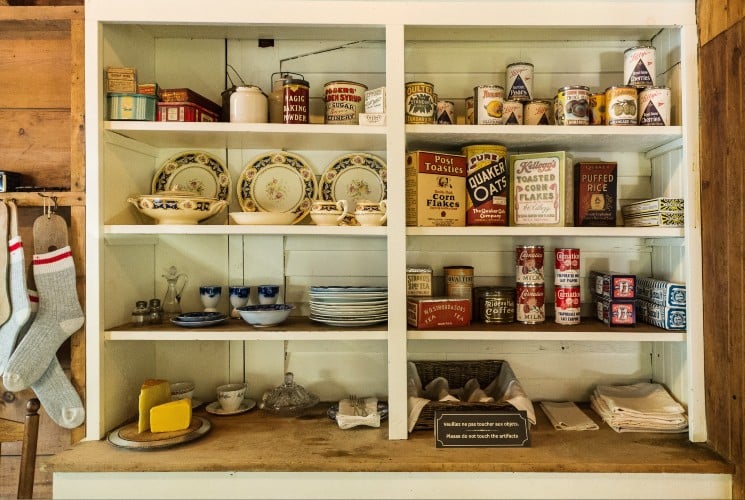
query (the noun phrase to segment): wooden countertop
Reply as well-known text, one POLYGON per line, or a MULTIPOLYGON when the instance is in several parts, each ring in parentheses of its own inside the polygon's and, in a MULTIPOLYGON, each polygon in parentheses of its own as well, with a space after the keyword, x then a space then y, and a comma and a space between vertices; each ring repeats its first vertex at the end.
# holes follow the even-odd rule
POLYGON ((325 408, 320 405, 312 414, 301 418, 283 419, 255 410, 236 416, 215 416, 200 410, 195 415, 207 417, 213 423, 210 432, 198 440, 167 449, 144 451, 116 448, 104 440, 83 442, 51 458, 44 466, 45 470, 56 472, 199 472, 222 471, 267 472, 584 472, 607 473, 713 473, 734 474, 734 468, 705 446, 688 442, 687 434, 636 433, 615 433, 590 410, 585 411, 601 426, 599 431, 555 431, 541 410, 536 408, 537 425, 531 432, 532 446, 527 448, 436 448, 432 431, 416 431, 406 440, 388 440, 386 424, 377 429, 364 427, 342 430, 325 416, 325 408))

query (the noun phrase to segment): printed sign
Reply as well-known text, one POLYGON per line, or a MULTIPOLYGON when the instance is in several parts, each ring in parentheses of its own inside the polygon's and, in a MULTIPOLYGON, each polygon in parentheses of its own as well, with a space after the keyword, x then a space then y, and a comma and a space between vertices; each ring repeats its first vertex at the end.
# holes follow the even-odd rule
POLYGON ((513 410, 507 411, 471 411, 435 411, 435 440, 437 448, 458 447, 530 447, 529 423, 526 412, 513 410))

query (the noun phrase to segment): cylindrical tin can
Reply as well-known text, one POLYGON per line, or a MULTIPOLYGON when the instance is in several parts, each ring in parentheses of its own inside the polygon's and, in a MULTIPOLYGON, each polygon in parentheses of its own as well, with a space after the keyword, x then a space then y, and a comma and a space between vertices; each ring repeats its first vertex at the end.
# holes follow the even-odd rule
POLYGON ((475 124, 480 125, 499 125, 503 123, 504 88, 497 85, 482 85, 474 88, 474 116, 475 124))
POLYGON ((508 125, 523 125, 523 102, 514 100, 508 100, 503 103, 503 124, 508 125))
POLYGON ((552 123, 554 113, 552 100, 537 99, 524 104, 523 121, 524 125, 548 125, 552 123))
POLYGON ((446 295, 452 297, 460 297, 472 300, 472 295, 474 272, 473 266, 444 266, 446 295))
POLYGON ((256 123, 266 123, 268 120, 268 101, 267 97, 258 86, 238 86, 230 97, 230 122, 256 123))
POLYGON ((589 122, 590 125, 605 125, 606 116, 605 93, 593 93, 590 95, 589 122))
POLYGON ((583 86, 566 86, 559 89, 557 95, 558 102, 557 107, 558 114, 556 123, 559 125, 589 125, 589 87, 583 86))
POLYGON ((656 49, 652 46, 637 46, 624 50, 624 79, 625 85, 630 85, 636 87, 646 87, 655 85, 656 74, 656 49))
POLYGON ((515 320, 515 312, 516 308, 515 301, 515 289, 510 287, 485 287, 478 295, 478 310, 479 314, 478 318, 485 324, 495 324, 510 323, 515 320))
POLYGON ((521 283, 544 284, 544 247, 541 245, 522 245, 516 247, 516 282, 521 283))
POLYGON ((310 106, 309 97, 309 85, 306 80, 291 78, 283 79, 282 89, 283 95, 283 101, 282 122, 288 124, 305 124, 309 123, 309 110, 310 106))
POLYGON ((431 266, 423 265, 408 265, 406 270, 407 292, 407 296, 432 296, 432 281, 433 271, 431 266))
POLYGON ((606 125, 636 125, 638 112, 637 95, 637 91, 635 87, 626 85, 628 86, 614 86, 607 88, 605 93, 606 109, 606 125))
POLYGON ((639 125, 652 126, 666 126, 670 124, 671 90, 666 87, 648 87, 640 91, 639 98, 639 125))
POLYGON ((474 97, 470 96, 465 98, 465 125, 474 125, 474 97))
POLYGON ((555 263, 554 284, 558 286, 580 286, 580 248, 558 248, 554 250, 555 256, 555 263))
POLYGON ((435 106, 434 93, 434 85, 428 82, 407 82, 405 85, 406 94, 405 105, 405 123, 410 124, 432 124, 434 119, 435 106))
POLYGON ((538 284, 516 283, 516 317, 517 321, 525 324, 533 324, 545 322, 545 289, 543 284, 538 284))
POLYGON ((349 81, 334 81, 324 84, 324 99, 326 104, 325 113, 325 123, 332 124, 359 125, 359 113, 364 112, 364 94, 367 89, 367 85, 349 81))
POLYGON ((524 62, 520 62, 507 65, 506 70, 506 89, 507 87, 506 99, 520 101, 531 101, 533 93, 533 74, 534 68, 533 64, 524 62))
POLYGON ((581 309, 581 295, 579 286, 556 286, 554 291, 555 299, 555 323, 565 325, 575 325, 580 323, 581 309))
POLYGON ((452 101, 444 100, 437 101, 436 114, 436 124, 447 124, 449 125, 456 124, 455 111, 455 105, 452 101))
POLYGON ((467 194, 466 207, 466 225, 474 225, 505 226, 509 223, 508 201, 509 197, 509 172, 507 160, 507 150, 503 145, 469 145, 462 148, 461 153, 466 157, 467 167, 466 190, 467 194))

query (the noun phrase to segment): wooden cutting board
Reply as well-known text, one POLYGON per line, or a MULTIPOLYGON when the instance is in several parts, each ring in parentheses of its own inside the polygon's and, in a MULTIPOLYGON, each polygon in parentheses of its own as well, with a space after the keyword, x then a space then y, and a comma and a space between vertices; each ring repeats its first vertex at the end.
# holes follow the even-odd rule
POLYGON ((138 422, 133 422, 125 425, 113 431, 109 434, 107 439, 110 444, 119 447, 143 450, 151 450, 169 447, 195 440, 207 434, 211 427, 210 421, 203 417, 193 415, 191 424, 189 428, 181 431, 177 431, 160 433, 154 433, 147 431, 140 433, 138 431, 138 422))

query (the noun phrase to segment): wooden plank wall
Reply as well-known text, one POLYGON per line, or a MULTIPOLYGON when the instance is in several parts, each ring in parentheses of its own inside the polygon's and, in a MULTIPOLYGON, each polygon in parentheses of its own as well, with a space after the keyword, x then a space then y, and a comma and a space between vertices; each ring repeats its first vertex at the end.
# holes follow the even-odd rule
POLYGON ((709 442, 713 449, 736 465, 732 498, 745 498, 745 458, 743 424, 745 409, 745 372, 743 368, 745 359, 745 294, 742 287, 745 274, 745 237, 742 200, 745 193, 745 177, 742 166, 745 161, 745 144, 741 136, 745 120, 743 99, 745 32, 745 3, 741 0, 700 0, 698 4, 700 51, 701 126, 701 195, 704 281, 704 313, 706 401, 709 442))

